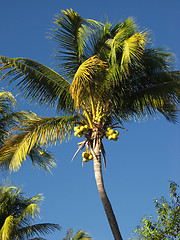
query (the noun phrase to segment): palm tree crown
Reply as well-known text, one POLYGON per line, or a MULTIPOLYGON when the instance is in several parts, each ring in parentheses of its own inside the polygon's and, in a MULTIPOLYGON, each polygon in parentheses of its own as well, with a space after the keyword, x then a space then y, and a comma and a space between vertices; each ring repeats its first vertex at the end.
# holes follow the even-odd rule
POLYGON ((43 235, 44 236, 49 233, 57 229, 60 230, 60 226, 57 224, 46 223, 36 224, 32 224, 39 215, 39 208, 38 204, 42 201, 42 195, 40 194, 31 198, 26 197, 21 193, 22 187, 17 188, 12 186, 8 187, 1 186, 0 189, 0 239, 5 240, 19 240, 32 239, 32 237, 37 236, 35 239, 44 239, 39 236, 43 235))
MULTIPOLYGON (((56 16, 52 37, 57 41, 58 45, 56 55, 60 74, 42 64, 26 58, 16 58, 0 57, 1 65, 0 71, 6 70, 6 74, 2 75, 2 79, 10 78, 10 82, 15 82, 19 79, 18 86, 26 98, 48 106, 52 106, 60 113, 60 117, 52 117, 42 118, 35 116, 30 120, 23 123, 16 129, 16 133, 11 136, 1 150, 1 165, 8 162, 10 170, 18 170, 33 146, 51 144, 68 138, 73 134, 79 137, 85 136, 85 140, 79 144, 79 150, 85 148, 83 155, 83 163, 93 159, 95 175, 99 191, 103 190, 103 196, 99 193, 105 207, 107 198, 103 183, 101 165, 101 153, 105 162, 105 151, 102 141, 104 137, 117 141, 119 132, 115 129, 127 121, 155 115, 159 112, 170 122, 176 122, 180 95, 180 89, 179 72, 173 68, 173 55, 161 48, 150 48, 149 35, 146 31, 139 31, 133 20, 129 18, 125 21, 114 25, 107 21, 102 23, 89 19, 84 19, 71 9, 63 12, 56 16)), ((113 209, 105 210, 112 229, 117 227, 114 221, 114 215, 109 216, 109 211, 113 209)), ((122 239, 118 231, 113 233, 116 239, 122 239)))
POLYGON ((65 238, 62 239, 65 240, 92 240, 92 238, 88 236, 88 233, 84 232, 85 231, 79 230, 75 235, 74 230, 75 229, 68 229, 67 234, 65 238))

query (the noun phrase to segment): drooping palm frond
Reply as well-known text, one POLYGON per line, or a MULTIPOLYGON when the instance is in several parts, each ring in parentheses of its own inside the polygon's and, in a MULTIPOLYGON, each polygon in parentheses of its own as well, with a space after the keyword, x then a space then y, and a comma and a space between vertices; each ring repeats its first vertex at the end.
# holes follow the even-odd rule
MULTIPOLYGON (((28 156, 32 162, 33 166, 36 166, 43 170, 51 172, 51 168, 56 166, 56 161, 52 154, 46 149, 38 145, 39 146, 34 146, 31 150, 28 156)), ((9 167, 9 165, 8 164, 6 167, 7 171, 9 167)))
MULTIPOLYGON (((29 239, 34 236, 44 236, 53 232, 56 230, 60 230, 61 228, 58 224, 46 223, 40 223, 42 224, 37 224, 31 225, 27 227, 21 228, 17 231, 17 235, 19 236, 19 239, 29 239)), ((32 239, 43 239, 45 238, 37 237, 35 238, 32 239)))
POLYGON ((9 240, 12 232, 12 230, 14 226, 14 219, 12 215, 11 215, 9 216, 5 219, 5 220, 3 225, 0 230, 0 238, 3 240, 9 240))
POLYGON ((102 60, 107 62, 109 58, 108 54, 109 52, 110 46, 109 48, 108 42, 107 42, 111 35, 111 28, 112 24, 107 21, 105 23, 95 29, 92 33, 88 42, 85 48, 85 53, 87 57, 88 58, 89 58, 96 55, 102 60))
POLYGON ((98 97, 102 94, 103 84, 103 76, 107 70, 107 66, 106 63, 101 60, 96 56, 94 56, 84 61, 78 69, 71 84, 70 91, 74 100, 75 108, 79 108, 82 104, 84 102, 88 103, 92 97, 98 99, 98 97), (99 84, 101 81, 102 85, 99 84))
MULTIPOLYGON (((75 115, 73 116, 56 117, 42 118, 35 116, 33 117, 35 118, 25 122, 24 125, 17 129, 14 129, 17 131, 15 135, 10 136, 4 144, 3 148, 1 148, 0 153, 0 165, 5 166, 9 166, 10 170, 14 171, 18 170, 22 163, 26 158, 29 153, 31 157, 33 153, 30 153, 33 147, 35 147, 34 151, 39 151, 39 154, 43 153, 42 157, 47 157, 48 163, 51 164, 53 159, 49 158, 48 154, 46 155, 45 151, 40 149, 38 146, 48 145, 53 143, 55 144, 59 141, 61 142, 68 139, 71 136, 75 122, 80 118, 75 115)), ((39 160, 36 158, 35 162, 33 158, 33 164, 39 160)), ((41 160, 40 163, 41 165, 41 160)))
POLYGON ((92 33, 97 26, 100 26, 100 23, 94 20, 88 19, 84 19, 77 13, 70 9, 71 10, 63 11, 57 15, 55 21, 56 26, 54 29, 54 34, 52 34, 52 37, 58 42, 58 46, 59 50, 57 52, 58 60, 59 58, 62 62, 62 68, 65 74, 68 78, 72 79, 77 70, 80 65, 86 58, 84 54, 84 48, 86 45, 91 33, 92 33))
POLYGON ((136 26, 133 19, 128 18, 127 20, 123 22, 121 21, 119 22, 114 26, 107 20, 92 33, 89 44, 88 49, 90 55, 88 56, 98 55, 99 58, 104 61, 116 63, 115 62, 116 59, 120 59, 122 55, 123 43, 123 42, 134 34, 136 33, 136 26), (117 58, 117 52, 119 56, 117 58))
POLYGON ((13 239, 26 240, 31 238, 29 237, 37 236, 33 239, 44 239, 39 236, 44 236, 56 230, 60 230, 60 226, 58 224, 46 223, 38 224, 34 224, 35 219, 39 216, 39 208, 38 204, 43 200, 41 193, 31 198, 28 198, 21 193, 22 187, 17 188, 12 186, 8 187, 1 186, 0 189, 0 239, 5 240, 15 240, 13 239))
POLYGON ((158 111, 166 117, 166 119, 172 122, 176 122, 177 118, 178 111, 178 107, 180 96, 180 73, 176 71, 171 71, 170 67, 173 61, 172 58, 172 54, 167 52, 163 52, 162 49, 147 49, 142 56, 142 60, 139 67, 137 63, 137 65, 132 67, 129 78, 119 82, 118 84, 117 81, 114 88, 113 86, 113 96, 112 101, 114 108, 115 112, 122 116, 120 117, 125 120, 134 118, 135 116, 139 118, 142 116, 151 116, 156 115, 158 111))
POLYGON ((9 113, 5 113, 5 110, 2 116, 0 112, 0 147, 2 147, 4 142, 9 135, 10 135, 11 129, 11 128, 19 123, 24 121, 28 119, 27 118, 31 113, 27 111, 13 112, 9 113))
POLYGON ((24 96, 30 100, 30 101, 34 100, 40 104, 44 104, 54 106, 57 102, 59 110, 72 110, 72 99, 69 93, 69 89, 70 85, 68 81, 51 69, 35 61, 29 59, 23 58, 9 58, 0 56, 0 64, 2 65, 0 68, 0 72, 4 70, 7 72, 0 79, 10 79, 10 83, 19 80, 17 85, 20 90, 24 92, 24 96))
MULTIPOLYGON (((20 126, 23 122, 34 120, 35 115, 31 112, 27 111, 14 112, 13 106, 16 104, 15 99, 11 93, 7 92, 3 92, 1 93, 0 94, 0 147, 3 147, 4 144, 7 139, 11 134, 11 130, 16 126, 20 126)), ((56 165, 54 157, 48 151, 37 145, 37 146, 32 148, 28 156, 31 160, 33 164, 37 166, 46 170, 50 171, 50 168, 55 166, 56 165)), ((4 164, 1 164, 1 170, 8 170, 9 166, 9 162, 4 162, 4 164)))

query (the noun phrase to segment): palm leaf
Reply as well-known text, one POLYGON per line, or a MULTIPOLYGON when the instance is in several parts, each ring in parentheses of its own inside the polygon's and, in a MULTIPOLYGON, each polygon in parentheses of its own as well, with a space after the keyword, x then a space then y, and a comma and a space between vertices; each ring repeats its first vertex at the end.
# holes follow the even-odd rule
POLYGON ((12 229, 14 225, 14 217, 11 215, 7 217, 1 229, 0 230, 0 239, 5 240, 9 240, 10 238, 10 234, 11 236, 12 229))
POLYGON ((7 113, 11 112, 11 108, 12 110, 16 105, 16 101, 14 97, 10 92, 4 91, 2 92, 0 92, 0 112, 3 116, 3 113, 7 113))
POLYGON ((83 102, 86 102, 86 104, 91 101, 89 100, 93 94, 93 98, 97 98, 101 95, 99 93, 100 91, 102 95, 102 89, 99 85, 98 83, 103 79, 104 72, 107 71, 107 67, 106 63, 100 60, 97 56, 94 56, 84 61, 78 69, 74 77, 72 84, 71 83, 70 91, 74 100, 75 107, 77 108, 81 107, 83 102), (100 74, 102 74, 102 75, 99 79, 100 74))
POLYGON ((56 54, 57 54, 58 58, 59 59, 63 61, 62 65, 61 65, 63 69, 65 74, 72 79, 75 73, 80 65, 85 59, 84 52, 84 48, 86 45, 90 35, 94 29, 95 28, 100 25, 100 23, 94 20, 88 19, 84 19, 78 14, 71 9, 70 10, 64 11, 57 15, 55 20, 55 24, 58 26, 54 28, 54 34, 52 34, 52 36, 58 43, 60 50, 58 50, 56 54))
POLYGON ((80 230, 75 234, 74 239, 75 240, 84 240, 93 239, 87 235, 89 234, 81 230, 80 230))
POLYGON ((40 146, 45 145, 56 143, 65 139, 66 141, 70 137, 73 131, 74 126, 79 117, 75 116, 56 117, 42 118, 34 116, 34 120, 27 121, 23 127, 16 129, 17 134, 10 136, 5 143, 3 148, 0 151, 0 165, 4 165, 9 166, 10 170, 14 171, 18 170, 22 163, 30 152, 33 147, 40 145, 40 146))
MULTIPOLYGON (((20 239, 24 239, 22 238, 25 237, 29 239, 30 237, 37 236, 41 236, 39 235, 46 236, 44 235, 49 234, 56 230, 60 230, 61 228, 58 224, 46 223, 42 223, 40 224, 36 224, 20 228, 16 233, 19 237, 20 239)), ((42 238, 34 238, 37 239, 44 239, 42 238)))
POLYGON ((57 73, 51 69, 39 63, 29 59, 23 58, 9 58, 0 56, 0 65, 1 63, 0 71, 6 70, 6 74, 2 75, 2 79, 10 79, 10 83, 15 81, 20 80, 17 85, 20 90, 24 92, 24 96, 32 101, 33 100, 37 101, 41 104, 45 104, 54 106, 57 101, 58 103, 58 110, 65 110, 72 109, 72 99, 69 93, 69 89, 70 85, 68 81, 67 81, 61 76, 57 73))
POLYGON ((180 90, 179 92, 180 86, 180 82, 179 78, 180 74, 177 72, 159 72, 152 75, 152 77, 147 80, 148 77, 144 76, 138 78, 139 86, 136 81, 133 86, 133 80, 127 87, 123 92, 116 86, 116 92, 114 92, 114 97, 112 100, 115 112, 120 115, 121 119, 129 118, 130 120, 134 116, 138 117, 150 115, 151 116, 156 115, 158 111, 166 117, 166 119, 172 122, 176 122, 177 115, 178 111, 177 104, 179 104, 180 90))
POLYGON ((60 226, 57 224, 48 223, 36 224, 31 225, 39 215, 39 208, 38 203, 42 202, 42 196, 43 195, 39 194, 31 198, 27 198, 22 192, 21 194, 22 187, 17 188, 12 186, 8 187, 1 186, 0 189, 0 239, 6 240, 21 239, 30 239, 30 237, 34 237, 36 235, 35 239, 42 240, 41 235, 45 236, 47 234, 51 233, 56 230, 60 230, 60 226))
MULTIPOLYGON (((34 146, 31 150, 28 156, 32 162, 33 166, 36 166, 40 168, 41 169, 45 169, 43 170, 47 171, 51 172, 51 168, 56 166, 56 161, 55 159, 50 152, 46 149, 45 149, 38 145, 39 146, 34 146)), ((7 169, 8 171, 9 166, 8 164, 7 169)))

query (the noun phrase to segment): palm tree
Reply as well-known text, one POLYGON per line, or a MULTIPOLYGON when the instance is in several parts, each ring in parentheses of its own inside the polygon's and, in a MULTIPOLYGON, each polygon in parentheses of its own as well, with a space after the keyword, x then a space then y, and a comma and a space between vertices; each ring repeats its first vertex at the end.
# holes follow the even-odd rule
POLYGON ((39 237, 50 233, 56 230, 60 230, 60 226, 57 224, 48 223, 34 224, 35 220, 39 215, 40 210, 38 205, 43 199, 41 194, 35 196, 31 198, 27 198, 21 193, 22 187, 17 188, 13 186, 10 187, 0 186, 0 240, 23 240, 27 239, 32 240, 32 238, 32 237, 37 236, 37 237, 33 239, 41 240, 46 239, 39 237))
POLYGON ((87 235, 89 234, 81 230, 79 230, 75 235, 74 233, 74 229, 68 229, 67 232, 67 234, 65 238, 62 239, 65 240, 88 240, 93 239, 87 235))
POLYGON ((24 97, 47 106, 55 107, 60 117, 39 117, 34 115, 32 119, 21 124, 11 136, 1 150, 1 165, 7 164, 11 171, 18 170, 33 146, 50 144, 67 139, 73 134, 78 137, 86 137, 79 144, 79 148, 75 155, 84 148, 83 163, 93 158, 95 177, 99 193, 115 240, 122 239, 111 204, 105 190, 102 173, 102 158, 106 167, 105 150, 103 144, 104 136, 110 140, 118 140, 118 133, 117 128, 123 129, 122 124, 126 122, 144 117, 150 117, 160 113, 169 121, 175 123, 177 119, 177 115, 180 96, 180 89, 179 72, 173 68, 173 55, 161 48, 151 48, 148 32, 140 32, 133 20, 129 18, 125 21, 114 25, 107 21, 102 23, 89 19, 84 19, 71 9, 60 13, 56 17, 52 37, 59 43, 56 54, 60 74, 49 68, 35 61, 24 58, 16 58, 0 57, 1 65, 0 71, 7 70, 1 79, 10 79, 10 82, 15 82, 19 79, 17 85, 24 94, 24 97))
MULTIPOLYGON (((10 135, 10 133, 12 126, 18 126, 20 123, 31 119, 34 115, 32 112, 24 111, 18 111, 20 112, 15 111, 16 103, 16 101, 14 97, 11 93, 6 91, 2 91, 1 93, 0 91, 0 147, 3 147, 3 145, 5 141, 10 135)), ((33 165, 37 165, 39 167, 50 171, 50 167, 56 166, 55 161, 55 160, 52 155, 48 151, 41 147, 42 146, 36 145, 38 146, 33 147, 29 153, 28 158, 32 161, 33 165)), ((3 162, 5 163, 1 166, 5 169, 8 169, 9 165, 10 164, 3 162)))

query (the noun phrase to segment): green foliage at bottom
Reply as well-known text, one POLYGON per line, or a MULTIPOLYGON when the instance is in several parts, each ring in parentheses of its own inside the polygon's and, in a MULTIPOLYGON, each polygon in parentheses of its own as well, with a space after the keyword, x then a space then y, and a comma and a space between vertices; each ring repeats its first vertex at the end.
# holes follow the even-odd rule
POLYGON ((180 198, 178 193, 177 192, 177 188, 179 187, 176 183, 172 182, 171 182, 169 187, 170 193, 170 201, 167 201, 163 196, 160 200, 156 199, 155 200, 155 206, 158 216, 156 222, 155 219, 154 221, 152 216, 148 216, 142 219, 140 223, 140 224, 135 231, 133 231, 134 238, 132 239, 138 239, 142 240, 146 239, 151 240, 179 240, 180 238, 180 198))

